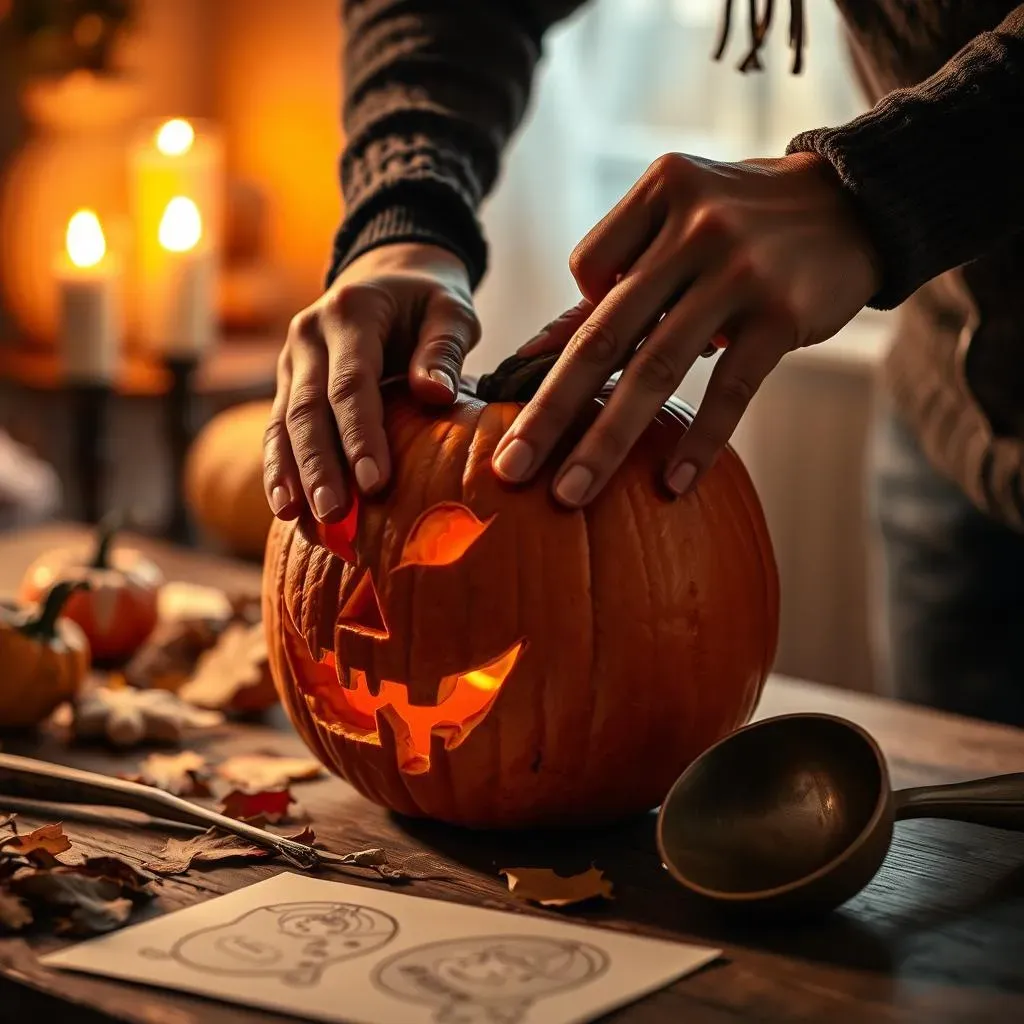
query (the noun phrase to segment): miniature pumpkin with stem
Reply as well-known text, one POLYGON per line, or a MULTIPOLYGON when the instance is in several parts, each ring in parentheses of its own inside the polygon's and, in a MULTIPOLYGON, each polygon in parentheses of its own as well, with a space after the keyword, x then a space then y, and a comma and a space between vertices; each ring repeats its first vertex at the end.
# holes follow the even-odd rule
POLYGON ((61 704, 76 696, 90 668, 90 652, 87 638, 80 627, 62 614, 70 598, 88 586, 79 580, 63 580, 52 585, 37 606, 13 603, 0 603, 0 664, 4 669, 0 684, 0 729, 25 729, 42 722, 61 704))
POLYGON ((29 568, 23 579, 19 596, 26 602, 36 602, 54 582, 64 579, 86 581, 90 586, 72 593, 63 614, 78 624, 86 634, 94 662, 104 666, 119 665, 127 661, 150 635, 157 624, 159 593, 164 581, 163 573, 155 563, 138 550, 113 546, 122 517, 113 513, 100 523, 93 546, 72 546, 45 551, 29 568))

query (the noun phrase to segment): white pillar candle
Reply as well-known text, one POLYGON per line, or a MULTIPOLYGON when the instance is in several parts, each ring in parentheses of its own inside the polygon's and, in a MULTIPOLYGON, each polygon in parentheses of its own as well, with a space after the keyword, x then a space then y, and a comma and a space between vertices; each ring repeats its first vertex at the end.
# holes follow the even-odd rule
POLYGON ((165 255, 165 274, 162 288, 152 298, 153 339, 157 353, 164 358, 200 358, 212 346, 215 334, 215 300, 216 264, 211 246, 205 240, 201 214, 194 201, 184 196, 176 196, 169 201, 161 218, 158 231, 158 242, 165 255))
POLYGON ((138 330, 142 344, 151 349, 161 346, 166 329, 164 314, 168 289, 179 287, 169 279, 180 273, 180 263, 160 241, 160 230, 168 206, 175 197, 187 197, 198 209, 203 227, 205 258, 216 267, 220 245, 224 184, 223 149, 218 132, 212 124, 176 118, 159 124, 145 124, 132 145, 129 157, 134 219, 137 235, 135 269, 135 300, 138 304, 138 330))
POLYGON ((119 263, 108 251, 102 227, 95 212, 80 209, 70 220, 66 231, 65 252, 59 257, 55 273, 59 295, 60 325, 60 351, 65 378, 75 382, 111 383, 116 373, 121 341, 122 319, 119 263))

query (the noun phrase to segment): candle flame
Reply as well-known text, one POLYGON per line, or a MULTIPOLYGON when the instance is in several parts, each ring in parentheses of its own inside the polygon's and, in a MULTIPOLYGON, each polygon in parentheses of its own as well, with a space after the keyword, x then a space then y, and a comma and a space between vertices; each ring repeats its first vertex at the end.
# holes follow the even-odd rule
POLYGON ((158 131, 156 138, 156 146, 161 153, 166 156, 181 156, 189 152, 194 142, 195 134, 193 127, 186 119, 173 119, 164 123, 158 131))
POLYGON ((69 259, 77 268, 88 268, 97 265, 106 255, 106 242, 100 222, 95 212, 84 209, 76 212, 69 221, 66 234, 66 245, 69 259))
POLYGON ((186 252, 196 247, 202 236, 202 220, 200 212, 194 201, 184 196, 179 196, 170 200, 160 222, 158 236, 161 246, 168 251, 177 252, 186 252))

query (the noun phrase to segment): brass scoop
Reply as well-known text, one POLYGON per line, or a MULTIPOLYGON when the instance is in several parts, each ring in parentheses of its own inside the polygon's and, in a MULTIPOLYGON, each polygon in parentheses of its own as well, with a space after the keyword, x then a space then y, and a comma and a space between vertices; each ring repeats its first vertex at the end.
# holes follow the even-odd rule
POLYGON ((1024 773, 893 792, 883 754, 872 737, 853 722, 822 714, 793 714, 764 720, 740 729, 707 750, 679 777, 660 808, 657 824, 657 846, 664 866, 681 885, 719 906, 751 912, 791 915, 826 913, 853 897, 873 879, 889 850, 895 820, 915 818, 943 818, 1024 832, 1024 773))

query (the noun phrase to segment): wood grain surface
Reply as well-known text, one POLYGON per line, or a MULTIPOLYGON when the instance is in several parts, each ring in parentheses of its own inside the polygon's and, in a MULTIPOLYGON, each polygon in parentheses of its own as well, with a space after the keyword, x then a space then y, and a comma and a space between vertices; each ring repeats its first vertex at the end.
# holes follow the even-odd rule
MULTIPOLYGON (((712 966, 605 1019, 633 1024, 724 1024, 735 1021, 838 1022, 1006 1022, 1024 1020, 1024 836, 979 827, 923 821, 899 824, 891 855, 870 887, 827 920, 798 929, 757 927, 711 918, 674 885, 659 864, 653 840, 653 814, 609 831, 514 836, 466 833, 425 823, 397 819, 364 801, 340 780, 325 779, 295 787, 321 841, 337 852, 380 845, 417 873, 442 876, 404 887, 410 898, 424 896, 519 912, 557 916, 601 927, 722 946, 725 955, 712 966), (550 912, 524 906, 508 895, 499 868, 531 865, 581 871, 594 862, 615 882, 615 901, 589 910, 550 912)), ((949 781, 1006 771, 1024 771, 1024 732, 777 677, 769 684, 758 717, 800 710, 828 711, 857 721, 878 737, 898 786, 949 781)), ((27 1012, 52 1021, 123 1021, 173 1024, 273 1021, 284 1018, 154 989, 44 970, 35 956, 61 946, 64 940, 34 936, 0 939, 0 1019, 24 1021, 27 1012)), ((257 881, 284 869, 280 863, 200 870, 158 883, 157 897, 139 918, 165 913, 257 881)), ((111 822, 65 818, 65 829, 79 850, 90 854, 113 853, 139 864, 161 849, 166 833, 111 822)), ((237 588, 258 588, 258 569, 140 540, 171 577, 237 588)), ((272 714, 264 726, 225 726, 198 746, 213 759, 242 751, 302 752, 301 744, 281 717, 272 714)), ((139 758, 92 749, 68 749, 53 740, 4 737, 4 749, 111 773, 129 771, 139 758)), ((79 536, 77 527, 54 527, 0 537, 0 592, 13 590, 22 570, 41 548, 79 536)), ((356 885, 383 883, 339 874, 356 885)), ((45 820, 20 814, 26 826, 45 820)))

